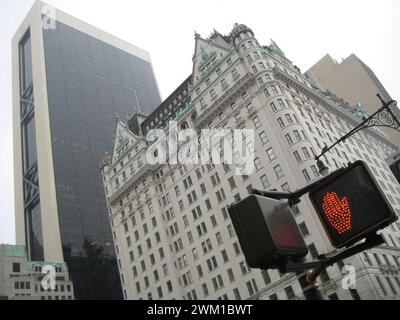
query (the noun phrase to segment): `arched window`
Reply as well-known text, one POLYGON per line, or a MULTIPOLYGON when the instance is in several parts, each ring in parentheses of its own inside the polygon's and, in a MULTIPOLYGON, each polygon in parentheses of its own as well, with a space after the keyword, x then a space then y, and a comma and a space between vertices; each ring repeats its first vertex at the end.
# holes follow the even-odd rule
POLYGON ((181 129, 184 130, 189 128, 189 126, 187 122, 185 120, 181 125, 181 129))

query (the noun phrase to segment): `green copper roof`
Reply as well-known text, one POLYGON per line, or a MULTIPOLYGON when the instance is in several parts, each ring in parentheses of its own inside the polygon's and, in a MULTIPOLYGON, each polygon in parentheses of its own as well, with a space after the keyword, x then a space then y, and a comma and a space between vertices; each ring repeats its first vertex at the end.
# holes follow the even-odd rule
POLYGON ((283 57, 285 57, 285 54, 284 53, 276 43, 271 39, 271 43, 269 47, 270 49, 279 55, 283 57))
POLYGON ((361 119, 365 118, 366 119, 370 117, 370 116, 367 111, 365 106, 363 105, 360 102, 355 105, 355 113, 354 113, 357 117, 361 119))
POLYGON ((4 250, 4 255, 8 257, 19 257, 23 258, 27 256, 25 246, 17 245, 5 245, 3 246, 4 250))

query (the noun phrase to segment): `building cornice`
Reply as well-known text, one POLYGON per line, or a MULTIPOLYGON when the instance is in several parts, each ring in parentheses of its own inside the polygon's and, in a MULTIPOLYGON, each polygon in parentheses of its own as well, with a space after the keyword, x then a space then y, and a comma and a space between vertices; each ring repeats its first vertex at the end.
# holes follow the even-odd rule
MULTIPOLYGON (((282 81, 290 85, 306 95, 311 97, 318 102, 326 107, 331 111, 338 115, 347 119, 348 121, 353 122, 358 125, 362 121, 357 118, 348 111, 343 110, 345 109, 340 109, 334 104, 313 89, 308 87, 292 77, 276 66, 273 70, 277 79, 282 81)), ((371 129, 367 129, 369 133, 379 140, 390 146, 394 149, 397 147, 392 143, 385 137, 379 133, 375 130, 371 129)))

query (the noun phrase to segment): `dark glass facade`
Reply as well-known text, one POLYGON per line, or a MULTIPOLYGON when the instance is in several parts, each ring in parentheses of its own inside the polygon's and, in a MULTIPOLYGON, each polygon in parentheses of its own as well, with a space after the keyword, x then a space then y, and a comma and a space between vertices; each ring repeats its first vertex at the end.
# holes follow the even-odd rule
POLYGON ((123 120, 138 111, 149 113, 161 103, 152 68, 150 63, 61 23, 57 22, 56 30, 44 30, 44 44, 48 97, 59 221, 64 258, 68 264, 70 275, 74 283, 75 295, 78 299, 122 299, 122 293, 101 175, 98 165, 107 151, 112 150, 116 114, 123 120))
POLYGON ((30 32, 29 29, 22 39, 19 45, 20 73, 20 99, 21 133, 23 164, 22 170, 24 178, 23 187, 24 185, 24 204, 25 228, 29 258, 33 261, 40 261, 44 259, 41 212, 40 209, 40 198, 37 160, 35 114, 33 89, 32 66, 32 52, 30 32))

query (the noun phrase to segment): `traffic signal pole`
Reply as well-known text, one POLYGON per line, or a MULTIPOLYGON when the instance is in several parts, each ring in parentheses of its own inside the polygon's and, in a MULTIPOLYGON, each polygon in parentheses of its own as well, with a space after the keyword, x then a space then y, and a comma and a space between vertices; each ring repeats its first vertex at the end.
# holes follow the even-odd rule
POLYGON ((303 294, 306 300, 324 300, 322 293, 321 293, 316 284, 315 281, 310 282, 308 278, 309 273, 305 272, 295 272, 298 277, 298 281, 302 289, 303 294))

